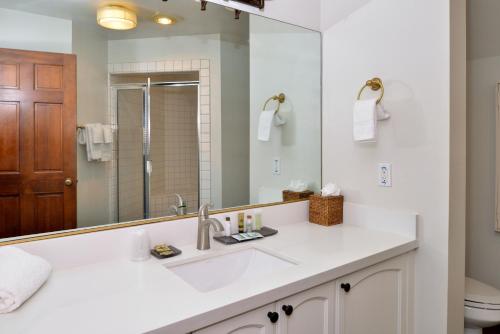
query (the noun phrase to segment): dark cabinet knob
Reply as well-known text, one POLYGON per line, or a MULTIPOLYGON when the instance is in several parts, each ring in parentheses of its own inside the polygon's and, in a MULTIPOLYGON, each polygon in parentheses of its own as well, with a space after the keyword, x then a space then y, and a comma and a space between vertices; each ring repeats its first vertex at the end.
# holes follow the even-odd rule
POLYGON ((276 323, 277 322, 279 318, 279 314, 276 312, 268 312, 267 317, 268 315, 268 317, 272 323, 276 323))
POLYGON ((351 287, 352 286, 348 283, 343 283, 339 286, 347 293, 350 291, 351 287))
POLYGON ((287 316, 290 316, 293 312, 293 306, 291 305, 284 305, 283 304, 282 309, 287 316))

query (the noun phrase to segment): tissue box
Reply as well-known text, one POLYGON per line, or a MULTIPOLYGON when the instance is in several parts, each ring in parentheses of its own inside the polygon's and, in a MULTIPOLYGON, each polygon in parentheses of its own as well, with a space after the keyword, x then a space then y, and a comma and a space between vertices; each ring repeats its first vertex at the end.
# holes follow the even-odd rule
POLYGON ((298 192, 287 190, 283 190, 283 201, 287 202, 288 201, 304 199, 310 198, 309 197, 314 194, 314 192, 309 190, 298 192))
POLYGON ((344 198, 342 195, 338 196, 334 196, 324 197, 320 195, 313 195, 309 197, 309 222, 325 226, 330 226, 340 224, 342 224, 343 220, 343 206, 344 198))

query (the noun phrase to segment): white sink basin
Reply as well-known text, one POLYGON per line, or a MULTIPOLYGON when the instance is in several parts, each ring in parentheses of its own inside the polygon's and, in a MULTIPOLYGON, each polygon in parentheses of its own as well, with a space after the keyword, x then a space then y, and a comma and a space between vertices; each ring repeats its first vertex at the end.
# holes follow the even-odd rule
POLYGON ((187 263, 166 265, 166 267, 190 285, 199 291, 206 292, 221 288, 241 280, 254 280, 277 271, 294 266, 295 263, 270 254, 255 248, 250 248, 242 250, 187 263))

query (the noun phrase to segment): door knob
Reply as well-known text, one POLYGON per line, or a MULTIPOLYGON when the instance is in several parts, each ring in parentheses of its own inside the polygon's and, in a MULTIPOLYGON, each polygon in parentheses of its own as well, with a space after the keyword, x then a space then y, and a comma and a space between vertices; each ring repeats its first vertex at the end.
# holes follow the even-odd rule
POLYGON ((268 315, 268 317, 272 323, 276 323, 277 322, 279 318, 279 314, 276 312, 268 312, 267 317, 268 315))
POLYGON ((70 178, 66 178, 64 182, 65 185, 68 186, 68 187, 73 185, 73 180, 70 178))
POLYGON ((287 316, 290 316, 293 312, 293 306, 291 305, 284 305, 283 304, 282 309, 287 316))
POLYGON ((343 289, 347 294, 350 291, 351 287, 352 286, 348 283, 343 283, 340 285, 341 289, 343 289))

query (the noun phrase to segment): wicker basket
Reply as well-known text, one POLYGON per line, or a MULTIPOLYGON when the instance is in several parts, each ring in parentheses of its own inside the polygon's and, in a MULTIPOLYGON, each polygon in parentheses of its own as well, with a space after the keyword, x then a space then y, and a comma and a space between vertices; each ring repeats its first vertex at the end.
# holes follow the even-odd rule
POLYGON ((342 224, 343 220, 343 206, 344 198, 342 195, 338 196, 323 197, 320 195, 312 195, 309 199, 309 222, 325 226, 330 226, 340 224, 342 224))
POLYGON ((302 199, 306 199, 310 197, 310 196, 314 194, 314 192, 309 190, 298 192, 287 190, 283 190, 283 201, 289 201, 302 199))

